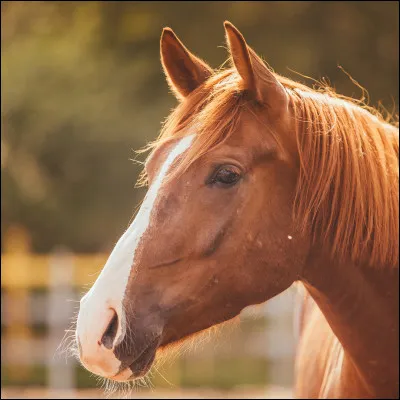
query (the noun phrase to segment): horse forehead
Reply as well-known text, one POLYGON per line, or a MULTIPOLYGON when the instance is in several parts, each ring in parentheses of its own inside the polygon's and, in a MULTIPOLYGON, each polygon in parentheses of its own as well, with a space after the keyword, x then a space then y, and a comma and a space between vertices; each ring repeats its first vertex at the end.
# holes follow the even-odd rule
POLYGON ((156 147, 155 147, 147 158, 144 164, 146 170, 148 174, 152 176, 156 176, 159 172, 161 168, 167 160, 168 157, 171 152, 175 148, 177 144, 182 138, 175 138, 177 139, 172 139, 160 144, 156 147))
POLYGON ((233 146, 238 146, 249 149, 254 148, 260 149, 260 147, 265 148, 275 147, 276 144, 274 136, 272 133, 275 129, 273 122, 268 120, 265 116, 259 116, 253 113, 247 112, 246 111, 240 116, 237 127, 232 135, 230 135, 226 143, 233 146))

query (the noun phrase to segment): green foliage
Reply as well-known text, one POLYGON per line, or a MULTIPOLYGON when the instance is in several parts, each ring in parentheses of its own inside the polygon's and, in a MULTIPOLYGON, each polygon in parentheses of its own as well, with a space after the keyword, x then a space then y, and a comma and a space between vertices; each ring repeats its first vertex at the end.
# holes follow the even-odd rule
MULTIPOLYGON (((215 360, 212 370, 206 360, 194 360, 188 363, 179 365, 177 362, 167 371, 163 371, 162 375, 157 372, 151 380, 153 387, 170 389, 174 386, 177 387, 194 388, 209 387, 228 390, 236 388, 239 383, 243 382, 247 385, 256 386, 263 386, 267 378, 267 364, 265 359, 249 358, 223 358, 215 360), (181 379, 175 383, 172 378, 172 369, 180 368, 181 379)), ((9 366, 5 366, 2 372, 2 386, 46 386, 48 378, 48 372, 45 366, 40 366, 37 365, 28 367, 29 375, 21 379, 15 374, 11 376, 9 366)), ((76 380, 76 388, 96 388, 100 386, 98 379, 92 374, 78 364, 74 368, 76 380)), ((141 390, 146 390, 146 388, 141 388, 141 390)))
POLYGON ((135 156, 135 151, 157 136, 161 123, 175 102, 166 85, 159 61, 159 37, 164 26, 171 26, 190 49, 217 68, 227 59, 222 22, 228 18, 245 34, 248 43, 279 73, 304 82, 304 78, 291 72, 287 67, 317 79, 327 76, 340 93, 361 97, 360 91, 337 66, 342 66, 369 91, 372 105, 376 105, 380 99, 390 111, 398 101, 398 2, 52 2, 7 2, 2 2, 2 140, 2 234, 11 224, 20 223, 30 229, 34 251, 47 252, 60 243, 76 251, 90 251, 109 250, 126 227, 144 192, 133 188, 141 168, 129 160, 135 156))
POLYGON ((248 385, 261 386, 267 379, 267 362, 265 358, 223 357, 216 358, 211 366, 209 360, 205 359, 187 363, 181 367, 182 374, 181 383, 182 387, 217 387, 220 389, 234 389, 240 383, 248 385))
POLYGON ((18 386, 27 387, 35 385, 36 386, 43 386, 46 384, 47 374, 47 368, 44 366, 34 365, 24 366, 24 371, 27 375, 23 374, 19 375, 15 373, 16 368, 20 368, 20 366, 14 366, 6 365, 2 366, 1 377, 1 384, 2 388, 6 386, 18 386))

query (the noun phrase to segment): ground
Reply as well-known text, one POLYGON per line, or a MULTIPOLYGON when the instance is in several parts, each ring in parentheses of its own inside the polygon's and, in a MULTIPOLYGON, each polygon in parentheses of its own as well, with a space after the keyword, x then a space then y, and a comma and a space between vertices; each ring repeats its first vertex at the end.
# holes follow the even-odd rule
MULTIPOLYGON (((222 399, 226 398, 233 399, 247 399, 251 398, 256 399, 266 398, 283 399, 293 399, 291 390, 284 388, 272 386, 264 389, 244 388, 226 392, 204 389, 179 390, 174 389, 168 390, 138 391, 133 393, 127 398, 132 398, 149 399, 153 398, 178 399, 205 398, 222 399)), ((111 398, 119 398, 117 397, 107 397, 104 392, 99 389, 77 390, 73 392, 52 392, 45 388, 16 388, 8 387, 1 390, 1 399, 10 399, 57 398, 61 399, 74 398, 80 399, 111 398)))

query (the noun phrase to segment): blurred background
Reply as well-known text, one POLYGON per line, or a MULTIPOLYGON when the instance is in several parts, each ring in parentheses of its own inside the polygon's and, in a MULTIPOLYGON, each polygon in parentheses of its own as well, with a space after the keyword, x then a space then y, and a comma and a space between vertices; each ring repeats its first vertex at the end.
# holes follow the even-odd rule
MULTIPOLYGON (((368 2, 103 2, 1 1, 1 246, 2 258, 1 291, 1 373, 2 397, 102 397, 103 393, 97 379, 57 349, 77 308, 77 301, 95 280, 113 246, 127 227, 146 189, 134 187, 141 167, 132 161, 136 151, 157 136, 162 122, 176 103, 165 82, 159 59, 159 39, 163 27, 171 26, 188 48, 217 68, 227 59, 222 21, 229 20, 241 30, 249 44, 280 74, 309 85, 314 83, 292 71, 320 80, 324 77, 340 93, 361 99, 362 92, 338 66, 342 67, 368 91, 370 105, 398 114, 398 68, 399 2, 368 2)), ((151 388, 137 388, 132 397, 291 397, 295 340, 293 327, 294 287, 265 305, 247 308, 236 323, 222 328, 219 335, 178 357, 153 375, 151 388)))

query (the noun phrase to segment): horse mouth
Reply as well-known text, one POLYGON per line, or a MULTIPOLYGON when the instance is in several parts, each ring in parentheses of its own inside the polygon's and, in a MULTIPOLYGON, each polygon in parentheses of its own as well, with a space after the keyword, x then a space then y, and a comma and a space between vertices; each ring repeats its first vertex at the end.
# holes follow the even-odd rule
POLYGON ((143 377, 147 374, 151 367, 154 361, 159 343, 159 338, 157 338, 152 342, 150 343, 130 365, 122 371, 116 375, 110 378, 110 379, 121 382, 125 381, 134 380, 143 377))

